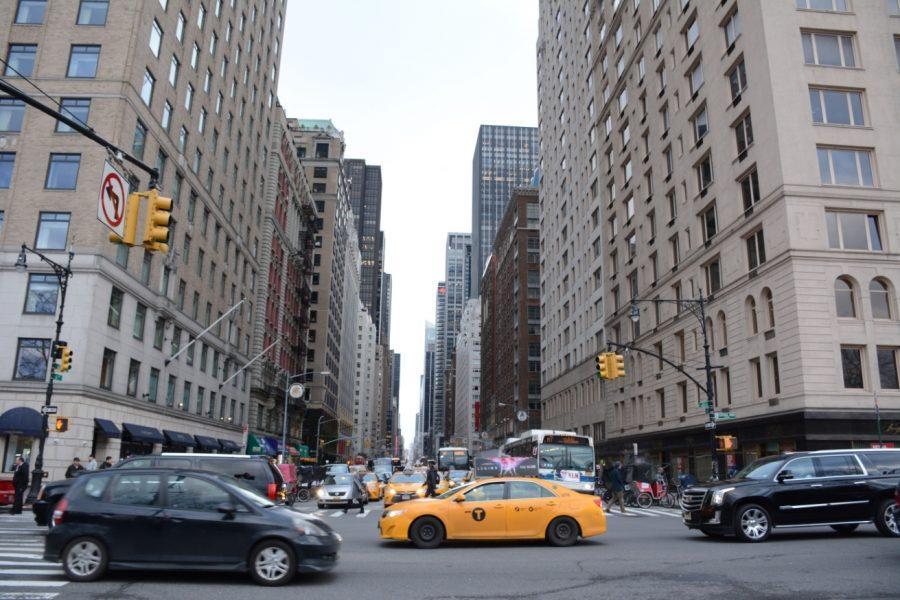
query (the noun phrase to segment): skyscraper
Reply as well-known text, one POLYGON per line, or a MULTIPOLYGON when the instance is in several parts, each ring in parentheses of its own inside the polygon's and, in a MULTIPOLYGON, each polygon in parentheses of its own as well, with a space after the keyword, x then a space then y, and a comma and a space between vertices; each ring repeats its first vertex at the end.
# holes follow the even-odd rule
POLYGON ((480 281, 487 259, 491 252, 496 232, 513 188, 529 184, 539 161, 539 140, 537 127, 481 125, 479 131, 473 158, 472 183, 472 232, 473 258, 470 279, 470 297, 476 297, 480 292, 480 281))
POLYGON ((353 212, 361 259, 360 297, 379 332, 381 329, 381 288, 383 268, 383 233, 380 229, 382 188, 381 167, 376 165, 367 165, 364 159, 345 159, 344 164, 344 172, 348 183, 350 204, 353 212))

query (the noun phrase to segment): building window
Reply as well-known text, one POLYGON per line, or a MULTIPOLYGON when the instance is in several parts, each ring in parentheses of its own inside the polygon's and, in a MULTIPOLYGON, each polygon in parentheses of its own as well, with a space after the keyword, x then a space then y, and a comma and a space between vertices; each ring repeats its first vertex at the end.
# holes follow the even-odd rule
POLYGON ((757 170, 754 168, 742 178, 740 180, 741 192, 743 203, 744 212, 751 210, 754 204, 758 203, 761 200, 759 187, 757 170))
POLYGON ((762 301, 765 307, 767 318, 767 326, 768 330, 773 330, 775 327, 775 314, 773 296, 771 290, 768 288, 763 288, 762 293, 762 301))
POLYGON ((320 159, 327 159, 329 154, 329 143, 317 143, 315 149, 315 158, 320 159))
POLYGON ((749 113, 736 124, 734 128, 739 159, 742 159, 745 155, 747 150, 753 143, 753 132, 752 128, 751 115, 749 113))
POLYGON ((721 289, 721 270, 719 257, 718 256, 715 260, 707 264, 705 268, 708 294, 712 294, 721 289))
POLYGON ((19 0, 16 16, 15 23, 20 24, 42 24, 45 16, 47 0, 19 0))
POLYGON ((67 72, 67 77, 72 78, 92 78, 96 76, 101 46, 97 45, 72 45, 67 72))
POLYGON ((175 393, 176 384, 177 378, 173 375, 169 375, 167 383, 166 392, 166 400, 165 402, 167 407, 174 407, 175 393))
POLYGON ((163 35, 163 31, 158 22, 154 19, 151 26, 151 30, 149 38, 149 47, 153 55, 158 58, 160 51, 163 35))
POLYGON ((846 67, 856 67, 855 62, 853 44, 853 36, 819 32, 803 32, 802 37, 805 64, 846 67))
POLYGON ((66 246, 68 229, 71 215, 68 213, 46 212, 40 212, 39 221, 35 244, 36 249, 43 250, 63 250, 66 246))
POLYGON ((81 0, 78 16, 77 23, 79 25, 104 26, 106 23, 109 4, 109 0, 81 0))
POLYGON ((826 219, 829 248, 836 249, 879 251, 883 249, 880 237, 879 224, 879 216, 874 214, 846 212, 826 211, 826 219))
POLYGON ((51 153, 45 182, 45 189, 51 189, 74 190, 76 187, 81 155, 79 154, 61 154, 51 153))
POLYGON ((702 67, 702 63, 698 62, 691 70, 689 75, 690 85, 690 90, 692 95, 696 95, 704 82, 702 67))
POLYGON ((51 339, 19 338, 18 342, 14 375, 13 379, 42 381, 46 379, 48 361, 50 361, 51 339))
POLYGON ((758 334, 758 317, 756 303, 755 299, 751 296, 749 296, 746 301, 748 332, 750 336, 758 334))
POLYGON ((751 375, 753 382, 753 388, 754 398, 763 398, 763 384, 760 360, 757 358, 750 360, 749 364, 751 375))
POLYGON ((155 78, 147 68, 144 74, 140 95, 143 102, 149 107, 151 106, 155 83, 155 78))
MULTIPOLYGON (((60 112, 71 119, 87 127, 91 101, 89 98, 62 98, 60 102, 60 112)), ((75 130, 61 121, 57 121, 56 126, 56 132, 67 133, 74 132, 75 130)))
POLYGON ((124 292, 118 288, 112 287, 108 311, 107 324, 112 327, 118 329, 120 325, 124 296, 124 292))
POLYGON ((874 180, 872 167, 871 150, 858 149, 823 147, 817 147, 817 151, 821 183, 825 185, 836 185, 874 187, 874 180))
POLYGON ((717 226, 716 207, 714 203, 700 214, 703 235, 704 242, 711 240, 717 233, 717 226))
POLYGON ((194 89, 192 85, 188 84, 186 89, 184 105, 186 110, 191 111, 192 104, 194 93, 194 89))
POLYGON ((16 77, 32 77, 37 49, 37 45, 29 44, 10 44, 8 51, 4 73, 5 76, 16 77))
POLYGON ((778 358, 776 353, 772 353, 767 355, 766 354, 767 362, 767 366, 770 377, 770 382, 772 386, 772 390, 775 395, 781 394, 780 377, 778 358))
POLYGON ((878 319, 892 319, 891 295, 889 286, 883 281, 879 279, 874 279, 869 283, 870 300, 873 318, 878 319))
POLYGON ((749 268, 752 270, 755 269, 766 262, 765 246, 764 239, 763 230, 759 229, 746 239, 747 251, 749 268))
POLYGON ((0 189, 9 189, 11 185, 12 177, 16 154, 13 152, 0 152, 0 189))
POLYGON ((173 110, 171 103, 169 101, 165 101, 162 113, 161 125, 165 131, 169 131, 171 123, 172 110, 173 110))
POLYGON ((0 132, 20 132, 22 127, 25 110, 25 105, 23 101, 9 98, 0 98, 0 132))
POLYGON ((695 168, 697 174, 698 186, 699 190, 704 190, 712 184, 713 180, 713 170, 711 156, 708 154, 699 162, 695 168))
POLYGON ((148 383, 148 391, 146 395, 147 400, 152 403, 156 403, 158 399, 158 388, 160 372, 159 369, 151 368, 148 383))
POLYGON ((180 69, 180 61, 173 55, 170 62, 169 76, 168 80, 173 88, 177 86, 177 80, 180 69))
POLYGON ((730 48, 733 46, 736 40, 741 34, 741 25, 739 13, 736 9, 726 21, 723 27, 725 34, 726 42, 726 46, 730 48))
POLYGON ((882 389, 900 389, 900 380, 898 380, 898 352, 897 348, 878 347, 877 351, 880 385, 882 389))
POLYGON ((699 26, 696 16, 690 20, 690 21, 686 28, 684 33, 686 50, 689 52, 694 46, 699 36, 699 26))
POLYGON ((742 57, 727 74, 730 87, 732 102, 736 102, 741 96, 747 85, 747 79, 745 63, 742 57))
POLYGON ((326 191, 326 184, 324 183, 313 183, 312 186, 312 192, 315 193, 325 193, 326 191))
POLYGON ((184 411, 189 411, 190 409, 191 383, 186 380, 183 384, 182 400, 180 404, 180 408, 184 411))
POLYGON ((114 369, 116 356, 116 352, 107 348, 104 348, 102 360, 99 385, 101 389, 111 390, 113 381, 114 369))
POLYGON ((132 154, 138 158, 143 159, 145 147, 145 143, 147 134, 147 128, 139 119, 136 122, 132 150, 132 154))
POLYGON ((695 143, 699 143, 709 130, 708 115, 706 106, 704 105, 698 113, 693 117, 692 122, 695 143))
POLYGON ((56 310, 59 288, 59 281, 55 275, 43 274, 30 274, 29 276, 24 311, 27 314, 55 314, 56 310))
POLYGON ((133 337, 139 340, 143 340, 145 328, 146 317, 147 311, 147 307, 141 303, 137 303, 133 325, 133 337))
POLYGON ((841 346, 841 355, 843 379, 844 387, 850 389, 864 389, 864 377, 862 365, 862 348, 849 346, 841 346))
POLYGON ((796 8, 803 10, 811 10, 837 12, 848 12, 847 0, 796 0, 796 8))
POLYGON ((857 318, 854 286, 851 280, 845 277, 840 277, 835 280, 834 289, 836 312, 838 318, 857 318))
POLYGON ((139 376, 141 363, 135 359, 131 359, 129 363, 129 368, 126 389, 126 395, 133 397, 136 397, 139 384, 139 376))
POLYGON ((852 126, 865 126, 866 124, 863 112, 862 91, 821 89, 811 88, 809 92, 813 122, 817 124, 828 124, 852 126))

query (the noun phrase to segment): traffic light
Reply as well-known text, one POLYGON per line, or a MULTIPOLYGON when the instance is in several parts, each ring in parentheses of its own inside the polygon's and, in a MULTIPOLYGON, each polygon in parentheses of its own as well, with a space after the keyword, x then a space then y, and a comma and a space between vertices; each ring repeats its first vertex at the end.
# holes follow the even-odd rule
POLYGON ((59 368, 58 371, 62 373, 67 372, 71 370, 72 363, 73 351, 66 345, 60 344, 59 368))
POLYGON ((597 374, 601 379, 608 379, 609 374, 607 368, 607 353, 602 353, 596 356, 597 374))
POLYGON ((125 214, 125 224, 124 237, 120 237, 114 233, 109 233, 109 240, 114 243, 132 246, 136 245, 136 235, 139 216, 140 204, 141 197, 140 193, 130 193, 127 199, 125 214))
POLYGON ((724 452, 736 451, 738 448, 738 442, 736 436, 724 435, 722 436, 716 436, 716 440, 717 450, 724 452))
POLYGON ((171 217, 172 199, 160 196, 154 188, 145 193, 147 198, 147 211, 145 223, 145 231, 143 239, 143 245, 145 249, 152 251, 168 252, 167 242, 169 234, 169 226, 171 217))
POLYGON ((624 355, 611 353, 610 355, 610 360, 612 365, 610 368, 611 374, 613 378, 624 377, 626 374, 624 360, 624 355))
POLYGON ((56 432, 61 433, 68 431, 69 422, 69 418, 65 417, 57 417, 55 423, 55 428, 56 432))

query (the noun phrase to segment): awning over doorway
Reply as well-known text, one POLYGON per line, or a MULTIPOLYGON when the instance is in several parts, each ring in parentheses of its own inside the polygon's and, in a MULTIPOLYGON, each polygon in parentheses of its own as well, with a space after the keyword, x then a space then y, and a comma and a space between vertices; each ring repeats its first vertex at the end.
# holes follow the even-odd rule
POLYGON ((201 450, 206 451, 216 450, 217 451, 221 449, 221 447, 218 440, 215 438, 207 436, 195 435, 196 440, 201 450))
POLYGON ((189 447, 195 447, 197 444, 192 435, 181 432, 169 430, 163 430, 163 433, 169 445, 189 447))
POLYGON ((123 422, 122 424, 124 433, 123 438, 128 441, 138 442, 152 444, 164 444, 166 440, 162 433, 156 428, 123 422))
POLYGON ((218 442, 219 442, 223 451, 228 453, 232 453, 236 452, 240 450, 240 445, 235 442, 231 440, 226 439, 218 438, 218 442))
POLYGON ((116 424, 110 420, 98 418, 94 418, 95 430, 109 438, 121 438, 122 433, 116 424))
POLYGON ((5 411, 0 417, 0 433, 13 434, 35 437, 41 436, 43 420, 41 414, 37 411, 28 407, 17 407, 5 411))

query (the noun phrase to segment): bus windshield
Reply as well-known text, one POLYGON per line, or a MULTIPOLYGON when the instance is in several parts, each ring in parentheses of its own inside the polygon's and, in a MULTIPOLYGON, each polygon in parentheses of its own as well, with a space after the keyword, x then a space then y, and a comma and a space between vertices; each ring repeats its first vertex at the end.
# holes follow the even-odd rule
POLYGON ((455 470, 468 469, 468 452, 464 450, 440 450, 438 456, 438 470, 455 470))
POLYGON ((539 468, 559 470, 573 470, 587 472, 593 472, 594 466, 594 452, 590 446, 578 445, 548 444, 541 444, 540 449, 540 459, 539 468))

